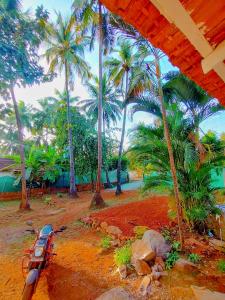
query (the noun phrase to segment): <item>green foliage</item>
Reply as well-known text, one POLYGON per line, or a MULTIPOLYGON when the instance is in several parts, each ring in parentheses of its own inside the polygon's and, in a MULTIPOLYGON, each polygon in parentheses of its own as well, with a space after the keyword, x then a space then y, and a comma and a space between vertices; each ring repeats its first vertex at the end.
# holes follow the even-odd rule
MULTIPOLYGON (((204 226, 207 216, 214 211, 215 203, 214 191, 216 188, 211 186, 211 171, 221 168, 221 164, 224 160, 223 147, 215 147, 211 155, 206 156, 204 162, 200 162, 200 156, 197 148, 194 142, 189 138, 191 133, 195 130, 192 123, 183 114, 175 104, 172 106, 168 107, 168 122, 170 130, 172 144, 179 187, 182 197, 182 205, 190 222, 197 228, 199 225, 204 226)), ((173 183, 170 171, 170 167, 167 146, 164 136, 163 126, 160 124, 156 126, 151 126, 139 125, 133 136, 131 151, 135 160, 144 165, 148 164, 152 166, 154 172, 146 178, 143 190, 146 191, 152 190, 159 186, 169 188, 173 193, 173 183)))
MULTIPOLYGON (((114 156, 116 155, 112 156, 108 161, 108 164, 109 170, 113 170, 117 169, 118 161, 118 156, 114 156)), ((129 163, 129 161, 127 157, 126 156, 122 156, 121 165, 121 170, 126 171, 128 167, 129 163)))
POLYGON ((165 227, 165 228, 162 229, 161 233, 166 241, 171 242, 172 242, 173 239, 172 238, 171 233, 169 229, 165 227))
POLYGON ((219 263, 218 261, 217 267, 220 272, 225 273, 225 260, 221 259, 220 261, 219 259, 219 263))
POLYGON ((201 260, 200 256, 199 255, 195 253, 192 253, 188 255, 188 258, 191 262, 196 264, 197 263, 201 260))
POLYGON ((131 260, 132 253, 131 249, 131 245, 127 244, 122 247, 115 250, 114 257, 115 264, 119 267, 119 266, 124 265, 129 265, 131 260))
POLYGON ((178 253, 176 251, 174 252, 169 253, 169 254, 165 262, 165 266, 167 270, 169 270, 173 267, 176 262, 180 257, 178 253))
POLYGON ((52 201, 52 197, 51 196, 47 196, 43 198, 45 199, 43 201, 46 205, 50 205, 52 201))
POLYGON ((150 229, 146 226, 136 226, 134 227, 135 239, 141 239, 146 231, 150 229))
POLYGON ((112 239, 110 236, 104 236, 101 240, 101 247, 105 249, 109 249, 111 247, 111 243, 112 239))
POLYGON ((176 252, 182 251, 181 250, 181 243, 178 241, 173 241, 172 246, 172 250, 176 252))

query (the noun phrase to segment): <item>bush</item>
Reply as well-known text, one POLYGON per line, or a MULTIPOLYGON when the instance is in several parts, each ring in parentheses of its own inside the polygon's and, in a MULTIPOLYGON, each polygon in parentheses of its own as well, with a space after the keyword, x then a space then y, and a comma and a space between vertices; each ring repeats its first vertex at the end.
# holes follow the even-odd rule
POLYGON ((118 267, 124 265, 129 265, 131 260, 132 251, 131 250, 131 246, 130 244, 126 244, 126 245, 122 247, 115 250, 114 259, 115 263, 118 267))
MULTIPOLYGON (((109 170, 113 170, 117 169, 118 161, 118 156, 113 156, 113 158, 112 156, 108 162, 108 166, 109 170)), ((126 171, 128 167, 129 161, 127 158, 128 157, 122 156, 121 165, 121 169, 122 171, 126 171)))
POLYGON ((218 263, 217 266, 218 270, 223 273, 225 273, 225 260, 221 259, 218 263))
POLYGON ((172 244, 172 247, 173 251, 176 251, 174 252, 179 251, 177 252, 181 251, 181 243, 178 241, 174 241, 172 244))
POLYGON ((194 253, 190 253, 192 254, 189 254, 188 259, 193 263, 198 263, 201 259, 199 255, 194 253))
POLYGON ((110 236, 106 236, 102 238, 101 241, 101 247, 105 249, 109 249, 111 245, 111 240, 112 240, 110 236))
POLYGON ((169 253, 169 254, 166 260, 165 265, 166 269, 169 270, 175 265, 176 261, 181 257, 179 255, 176 251, 174 252, 169 253))

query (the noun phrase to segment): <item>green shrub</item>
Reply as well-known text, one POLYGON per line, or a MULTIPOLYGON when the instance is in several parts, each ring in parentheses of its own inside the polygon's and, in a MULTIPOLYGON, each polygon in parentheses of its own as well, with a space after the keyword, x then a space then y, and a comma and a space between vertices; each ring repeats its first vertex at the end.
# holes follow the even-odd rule
POLYGON ((115 250, 114 257, 115 264, 119 267, 119 266, 124 265, 129 265, 131 260, 132 251, 131 250, 131 245, 129 244, 127 244, 122 247, 115 250))
POLYGON ((166 260, 165 265, 166 269, 169 270, 173 267, 176 262, 180 257, 178 253, 176 251, 174 252, 169 253, 169 254, 166 260))
POLYGON ((181 251, 181 243, 178 241, 174 241, 172 244, 172 249, 175 251, 179 251, 177 252, 181 251))
POLYGON ((205 208, 200 206, 197 206, 192 208, 187 211, 187 215, 190 220, 194 222, 198 221, 203 222, 207 218, 208 214, 208 213, 205 208))
POLYGON ((172 242, 172 240, 171 233, 169 229, 165 227, 165 228, 162 229, 161 233, 165 239, 166 241, 171 242, 172 242))
POLYGON ((110 236, 106 236, 102 238, 101 241, 101 247, 105 249, 106 249, 110 248, 111 244, 111 240, 112 240, 110 236))
POLYGON ((221 272, 225 273, 225 260, 222 259, 218 262, 217 267, 220 272, 221 272))
POLYGON ((188 255, 188 259, 193 263, 198 263, 201 259, 199 255, 194 253, 192 253, 188 255))
POLYGON ((44 203, 48 205, 50 205, 52 200, 51 196, 46 196, 44 199, 44 203))

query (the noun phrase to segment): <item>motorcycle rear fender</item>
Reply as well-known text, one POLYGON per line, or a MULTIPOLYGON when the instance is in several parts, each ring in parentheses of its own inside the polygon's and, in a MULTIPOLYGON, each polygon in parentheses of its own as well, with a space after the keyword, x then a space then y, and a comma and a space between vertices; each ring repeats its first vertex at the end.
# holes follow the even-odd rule
POLYGON ((30 270, 27 276, 26 280, 26 284, 29 285, 33 284, 38 278, 39 274, 39 270, 37 269, 33 269, 31 270, 30 270))

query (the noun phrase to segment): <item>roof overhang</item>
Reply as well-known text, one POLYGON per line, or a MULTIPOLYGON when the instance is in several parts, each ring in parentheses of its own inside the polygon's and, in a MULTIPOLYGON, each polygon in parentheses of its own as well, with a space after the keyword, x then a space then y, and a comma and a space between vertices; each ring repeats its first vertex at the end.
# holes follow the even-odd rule
POLYGON ((175 66, 179 67, 182 72, 197 83, 211 95, 219 100, 225 106, 225 8, 225 0, 181 0, 102 0, 102 3, 111 11, 121 16, 124 20, 132 25, 146 38, 156 47, 160 49, 167 54, 171 61, 175 66))

